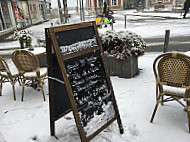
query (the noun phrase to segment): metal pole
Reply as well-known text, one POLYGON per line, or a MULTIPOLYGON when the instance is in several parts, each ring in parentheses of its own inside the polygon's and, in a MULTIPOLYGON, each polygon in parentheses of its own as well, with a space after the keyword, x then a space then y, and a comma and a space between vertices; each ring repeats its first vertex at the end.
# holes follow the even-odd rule
POLYGON ((127 15, 125 15, 125 28, 126 30, 126 25, 127 21, 126 23, 127 19, 127 15))
POLYGON ((95 8, 96 16, 96 18, 98 14, 97 9, 97 2, 98 1, 94 0, 95 4, 95 8))
POLYGON ((67 6, 67 0, 63 0, 63 5, 64 11, 65 23, 67 23, 68 19, 67 6))
POLYGON ((82 17, 81 4, 81 0, 79 0, 80 12, 80 18, 82 22, 82 17))
POLYGON ((57 0, 58 6, 58 10, 61 24, 63 24, 63 18, 61 6, 60 0, 57 0))
POLYGON ((99 2, 100 14, 102 13, 102 7, 101 9, 102 2, 103 1, 99 0, 99 2))
POLYGON ((78 7, 79 9, 78 0, 77 1, 77 5, 76 10, 78 14, 78 7))
POLYGON ((111 28, 113 32, 113 17, 111 21, 112 21, 111 28))
POLYGON ((85 21, 85 16, 84 9, 83 0, 82 1, 82 13, 83 21, 85 21))
POLYGON ((170 30, 166 30, 165 32, 165 36, 164 47, 164 52, 163 50, 164 53, 168 51, 169 38, 170 34, 170 30))

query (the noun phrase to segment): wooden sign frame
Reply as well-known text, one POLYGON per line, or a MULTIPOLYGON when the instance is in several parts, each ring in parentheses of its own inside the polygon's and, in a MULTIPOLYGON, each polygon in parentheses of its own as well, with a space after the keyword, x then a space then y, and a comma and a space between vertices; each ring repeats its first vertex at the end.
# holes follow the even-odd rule
MULTIPOLYGON (((95 22, 87 22, 85 23, 75 24, 56 27, 47 28, 45 29, 46 37, 47 56, 48 68, 48 76, 51 77, 48 79, 49 85, 49 94, 50 116, 50 125, 51 135, 55 137, 55 121, 56 121, 71 111, 73 111, 73 113, 78 131, 82 142, 88 142, 113 122, 114 122, 116 119, 118 124, 121 135, 124 131, 120 117, 119 111, 117 105, 114 94, 113 88, 111 82, 105 62, 101 41, 98 34, 97 28, 95 22), (113 105, 113 107, 115 111, 114 117, 108 121, 102 126, 96 130, 91 134, 87 137, 86 135, 83 128, 79 114, 75 101, 71 85, 69 81, 67 72, 64 61, 66 61, 77 57, 84 56, 87 54, 93 53, 94 52, 100 52, 100 55, 103 63, 103 67, 105 70, 105 77, 107 81, 111 94, 113 105), (87 27, 93 28, 96 39, 97 45, 94 46, 86 49, 69 54, 63 55, 60 51, 59 45, 57 40, 56 37, 56 33, 70 31, 78 29, 84 28, 87 27), (66 88, 65 96, 67 94, 70 102, 70 108, 68 107, 62 112, 58 115, 55 115, 55 97, 56 95, 54 91, 53 91, 55 87, 52 79, 51 78, 55 74, 53 73, 54 69, 53 62, 54 58, 56 58, 60 70, 60 74, 62 75, 62 85, 64 84, 66 88)), ((60 81, 59 78, 58 81, 60 81)))

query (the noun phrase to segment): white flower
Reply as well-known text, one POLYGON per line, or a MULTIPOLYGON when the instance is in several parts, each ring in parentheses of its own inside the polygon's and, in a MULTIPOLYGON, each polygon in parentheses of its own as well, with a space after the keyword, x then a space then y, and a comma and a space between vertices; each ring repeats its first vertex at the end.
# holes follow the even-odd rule
POLYGON ((26 42, 27 39, 31 39, 30 40, 32 39, 31 35, 32 37, 32 32, 29 30, 25 30, 17 31, 18 30, 14 31, 13 39, 14 37, 14 39, 18 39, 20 41, 26 42))

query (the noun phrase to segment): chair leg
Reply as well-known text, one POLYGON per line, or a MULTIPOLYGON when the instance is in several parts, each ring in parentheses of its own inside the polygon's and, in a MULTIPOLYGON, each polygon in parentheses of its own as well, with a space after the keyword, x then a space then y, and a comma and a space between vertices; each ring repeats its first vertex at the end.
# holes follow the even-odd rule
POLYGON ((187 111, 188 122, 189 130, 189 134, 190 132, 190 111, 187 111))
POLYGON ((158 106, 158 104, 156 104, 156 105, 153 112, 150 122, 152 123, 157 110, 158 106))
POLYGON ((14 84, 12 84, 13 93, 14 99, 15 100, 16 100, 16 96, 14 84))
POLYGON ((152 115, 150 122, 152 123, 157 110, 160 100, 160 96, 161 98, 160 94, 157 99, 157 101, 152 115))
POLYGON ((2 96, 2 82, 0 80, 0 96, 2 96))
POLYGON ((21 101, 23 101, 24 96, 24 92, 25 82, 27 80, 23 79, 22 84, 22 97, 21 101))
POLYGON ((165 104, 163 103, 164 97, 165 96, 161 96, 161 105, 165 104))
POLYGON ((44 92, 43 85, 40 79, 40 85, 42 92, 42 96, 43 94, 44 101, 46 101, 44 92))
POLYGON ((190 134, 190 103, 187 99, 187 114, 188 120, 189 132, 190 134))
POLYGON ((18 78, 18 81, 20 86, 22 86, 22 80, 19 76, 18 78))

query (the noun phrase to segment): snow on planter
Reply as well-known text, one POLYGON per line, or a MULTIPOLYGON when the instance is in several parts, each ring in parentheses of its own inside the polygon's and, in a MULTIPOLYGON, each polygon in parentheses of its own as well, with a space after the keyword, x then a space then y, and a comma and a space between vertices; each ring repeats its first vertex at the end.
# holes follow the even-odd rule
POLYGON ((146 47, 146 44, 144 40, 138 35, 132 32, 126 31, 121 31, 117 32, 113 31, 108 31, 100 35, 100 37, 102 41, 102 44, 104 52, 107 58, 106 58, 110 75, 116 75, 119 77, 126 78, 130 78, 134 76, 138 71, 138 57, 143 55, 146 47))
POLYGON ((117 32, 113 31, 108 31, 103 34, 100 34, 100 35, 102 42, 103 49, 105 53, 105 54, 113 56, 117 58, 118 59, 122 60, 126 60, 128 57, 133 56, 139 56, 143 55, 146 47, 146 43, 145 42, 142 38, 142 37, 132 32, 128 31, 121 31, 117 32))

